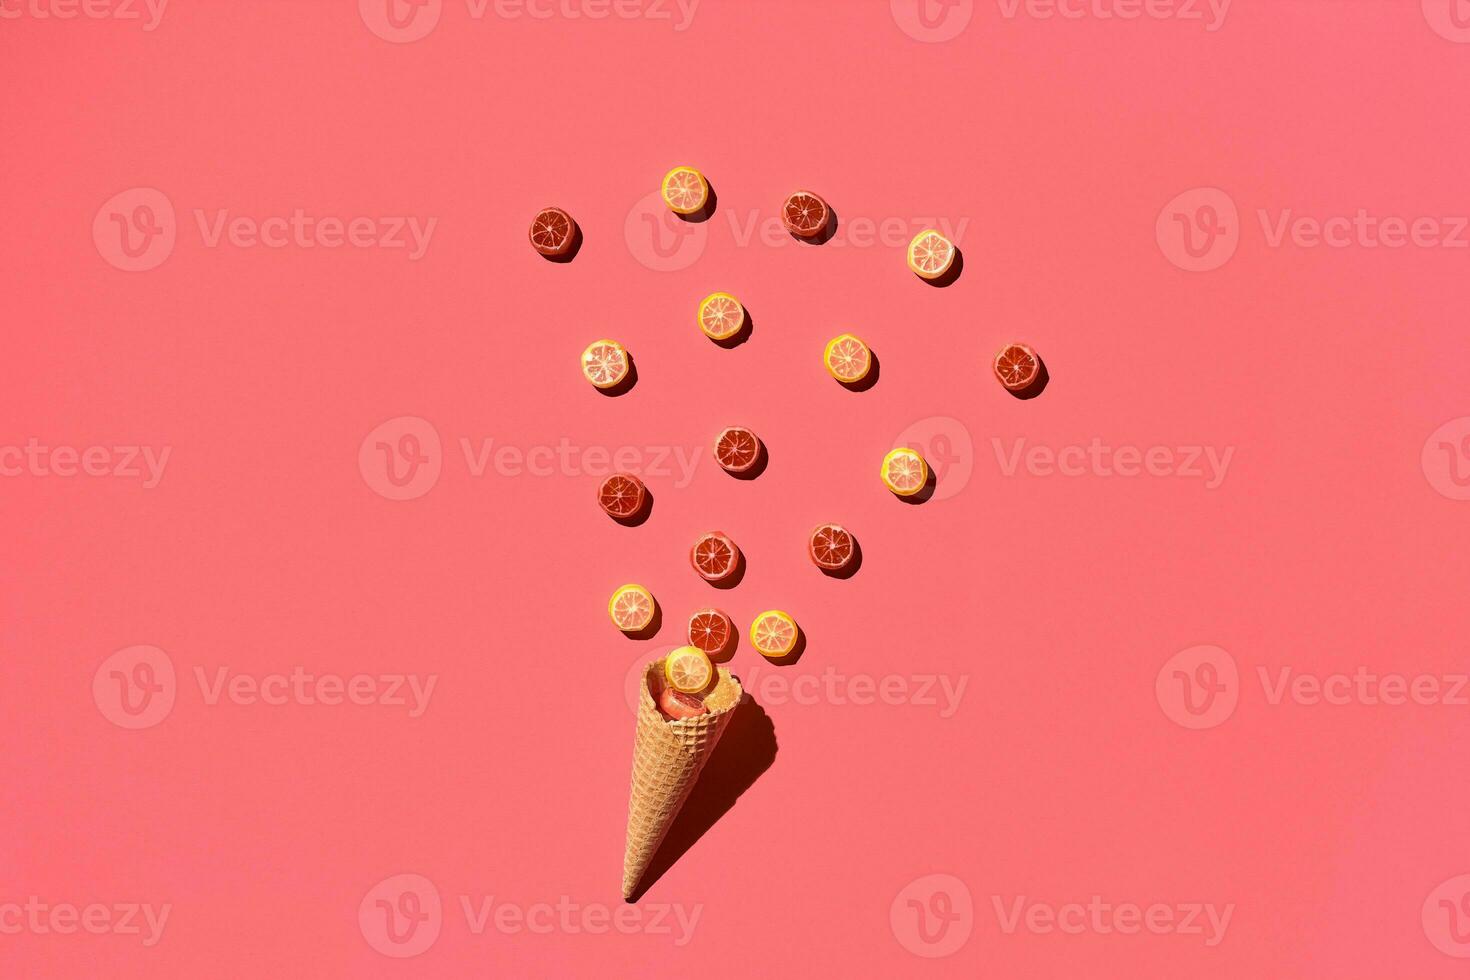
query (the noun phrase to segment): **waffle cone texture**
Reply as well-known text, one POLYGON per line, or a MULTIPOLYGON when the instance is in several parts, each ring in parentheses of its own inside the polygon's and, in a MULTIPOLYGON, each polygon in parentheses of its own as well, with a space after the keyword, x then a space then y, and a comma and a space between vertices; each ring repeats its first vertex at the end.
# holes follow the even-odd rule
POLYGON ((692 790, 741 699, 742 688, 726 668, 719 666, 715 689, 704 699, 709 712, 696 718, 668 722, 658 709, 651 688, 663 671, 662 659, 646 667, 640 686, 633 757, 622 888, 625 899, 631 896, 692 790))

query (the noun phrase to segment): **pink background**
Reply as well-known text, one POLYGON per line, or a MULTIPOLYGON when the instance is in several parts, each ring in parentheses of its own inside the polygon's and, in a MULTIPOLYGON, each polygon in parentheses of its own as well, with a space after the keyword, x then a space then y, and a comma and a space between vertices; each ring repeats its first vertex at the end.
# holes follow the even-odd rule
POLYGON ((376 37, 354 3, 174 1, 160 23, 24 17, 0 23, 1 141, 11 149, 0 248, 5 320, 0 444, 172 447, 162 481, 25 472, 0 480, 8 526, 3 572, 5 794, 0 902, 171 904, 164 936, 0 933, 0 971, 9 976, 746 976, 751 970, 881 976, 1457 976, 1425 898, 1469 869, 1463 753, 1470 707, 1271 704, 1257 673, 1464 672, 1467 507, 1420 456, 1435 429, 1470 412, 1464 332, 1470 252, 1451 248, 1271 247, 1256 214, 1463 216, 1470 47, 1436 32, 1418 3, 1239 0, 1213 33, 1197 20, 1044 19, 982 2, 950 41, 909 36, 904 3, 702 1, 691 20, 496 17, 447 1, 432 32, 409 44, 376 37), (772 669, 742 643, 730 666, 760 675, 779 751, 767 770, 642 899, 702 907, 690 942, 659 934, 472 933, 459 899, 617 909, 632 724, 623 689, 631 667, 676 643, 689 610, 713 602, 744 626, 764 607, 790 609, 810 640, 799 664, 772 669), (692 479, 649 474, 657 504, 646 526, 619 528, 596 511, 590 475, 472 475, 460 445, 699 448, 737 422, 758 430, 772 451, 766 474, 741 483, 701 459, 692 479), (207 247, 193 214, 286 215, 438 218, 423 259, 382 248, 207 247), (1004 932, 993 904, 1085 902, 1235 905, 1225 937, 1004 932), (208 703, 194 675, 291 673, 439 675, 429 706, 208 703), (992 445, 1233 447, 1226 479, 1005 474, 992 445), (698 258, 661 272, 636 209, 668 166, 699 165, 719 192, 698 258), (1155 230, 1165 204, 1194 188, 1220 188, 1239 209, 1236 253, 1212 272, 1182 271, 1155 230), (386 500, 358 456, 369 431, 402 415, 426 419, 441 440, 438 481, 416 500, 386 500), (798 703, 769 683, 831 669, 844 678, 938 675, 968 686, 952 717, 924 704, 798 703), (156 187, 175 209, 173 251, 149 272, 120 272, 94 219, 116 193, 156 187), (142 643, 162 649, 176 672, 173 708, 154 726, 129 731, 92 679, 109 655, 142 643), (964 275, 947 290, 916 281, 897 249, 848 239, 859 220, 963 219, 964 275), (424 875, 443 900, 439 936, 412 960, 373 947, 370 890, 398 874, 424 875), (1188 729, 1157 679, 1169 658, 1206 644, 1234 658, 1238 706, 1213 728, 1188 729), (879 485, 877 462, 908 425, 952 417, 936 499, 905 507, 879 485), (737 235, 803 185, 829 198, 843 225, 821 248, 737 235), (933 874, 962 881, 973 910, 936 959, 904 910, 933 874), (624 397, 602 398, 576 373, 577 352, 602 335, 628 344, 641 379, 624 397), (739 588, 717 593, 688 569, 687 545, 712 527, 731 534, 750 558, 739 588), (987 375, 989 355, 1012 338, 1035 344, 1052 375, 1039 399, 1013 400, 987 375), (883 368, 871 392, 844 392, 821 369, 822 343, 847 329, 870 341, 883 368), (833 519, 855 530, 866 562, 850 581, 825 579, 803 557, 809 527, 833 519), (740 295, 756 322, 748 344, 721 351, 693 327, 694 304, 716 288, 740 295), (576 215, 587 241, 571 264, 545 263, 524 242, 530 215, 552 202, 576 215), (604 603, 625 580, 651 587, 666 614, 658 637, 635 643, 612 631, 604 603))

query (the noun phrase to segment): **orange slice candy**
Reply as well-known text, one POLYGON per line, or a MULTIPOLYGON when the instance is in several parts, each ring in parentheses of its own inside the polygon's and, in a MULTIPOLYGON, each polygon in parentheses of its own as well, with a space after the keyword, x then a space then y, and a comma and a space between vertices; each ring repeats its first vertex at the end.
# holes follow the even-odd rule
POLYGON ((615 340, 601 339, 591 343, 581 354, 581 368, 584 375, 596 388, 603 389, 613 388, 627 377, 629 369, 629 357, 625 348, 615 340))
POLYGON ((654 618, 655 602, 653 596, 646 588, 636 584, 629 584, 616 589, 609 602, 609 613, 613 622, 618 629, 626 633, 635 633, 649 626, 654 618))
POLYGON ((827 344, 824 353, 824 364, 833 378, 845 384, 852 384, 862 381, 868 374, 871 368, 871 352, 865 343, 854 335, 845 333, 834 338, 827 344))
POLYGON ((909 448, 897 448, 888 453, 883 460, 881 471, 881 477, 885 485, 894 493, 900 496, 911 496, 920 492, 927 482, 929 474, 928 465, 919 453, 909 448))
POLYGON ((790 653, 796 646, 799 629, 794 619, 782 610, 768 610, 757 615, 750 628, 750 637, 753 645, 758 652, 770 659, 778 659, 790 653))

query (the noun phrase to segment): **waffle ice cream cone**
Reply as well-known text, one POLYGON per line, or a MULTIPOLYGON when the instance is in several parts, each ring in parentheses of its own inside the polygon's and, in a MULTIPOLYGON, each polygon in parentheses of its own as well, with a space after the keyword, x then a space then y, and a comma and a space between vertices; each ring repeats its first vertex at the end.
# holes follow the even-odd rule
POLYGON ((671 722, 665 719, 655 703, 652 684, 658 684, 664 667, 662 659, 647 666, 640 683, 623 876, 623 895, 630 898, 692 790, 744 693, 737 679, 725 667, 719 667, 715 687, 704 699, 707 714, 671 722))

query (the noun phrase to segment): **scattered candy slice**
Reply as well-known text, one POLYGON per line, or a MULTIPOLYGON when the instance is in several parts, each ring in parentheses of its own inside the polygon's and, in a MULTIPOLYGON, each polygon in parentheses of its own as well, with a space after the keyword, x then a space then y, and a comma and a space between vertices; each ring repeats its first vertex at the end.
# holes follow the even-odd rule
POLYGON ((796 623, 790 615, 780 610, 769 610, 759 614, 752 623, 750 630, 750 637, 753 645, 758 652, 770 659, 778 659, 788 654, 795 648, 799 631, 796 623))
POLYGON ((956 253, 954 244, 937 231, 930 229, 921 232, 912 239, 907 249, 907 260, 909 268, 917 275, 927 280, 934 280, 942 277, 952 268, 956 253))
POLYGON ((529 234, 531 245, 542 256, 553 257, 564 255, 570 250, 576 234, 576 224, 569 214, 560 208, 548 207, 538 212, 531 226, 529 234))
POLYGON ((694 695, 681 692, 669 687, 662 687, 657 698, 657 705, 667 720, 676 721, 700 716, 709 712, 702 699, 694 695))
POLYGON ((584 376, 595 386, 601 389, 606 389, 614 387, 626 378, 629 370, 629 359, 626 349, 616 341, 608 339, 600 339, 589 345, 581 354, 581 366, 584 376))
POLYGON ((868 374, 871 368, 871 352, 865 343, 854 335, 845 333, 834 338, 827 344, 824 353, 824 363, 829 373, 837 380, 845 384, 852 384, 863 380, 868 374))
POLYGON ((851 533, 838 524, 822 524, 813 531, 809 540, 809 555, 814 563, 820 568, 831 571, 838 571, 844 569, 853 561, 855 554, 855 542, 851 533))
POLYGON ((994 372, 999 381, 1010 391, 1023 391, 1036 381, 1040 370, 1040 361, 1032 348, 1022 343, 1013 343, 1005 346, 997 353, 994 363, 994 372))
POLYGON ((745 324, 745 311, 741 303, 732 295, 722 292, 715 292, 701 301, 698 312, 698 321, 703 332, 713 340, 726 340, 738 334, 745 324))
POLYGON ((894 493, 900 496, 911 496, 920 492, 927 482, 929 473, 928 465, 919 453, 910 448, 898 448, 889 452, 882 462, 881 477, 885 485, 894 493))
POLYGON ((701 650, 693 646, 684 646, 673 651, 664 659, 664 675, 669 687, 675 691, 687 694, 698 694, 709 687, 715 676, 715 670, 708 656, 701 650))
POLYGON ((828 228, 831 218, 830 208, 820 196, 807 191, 798 191, 789 196, 783 205, 782 217, 785 227, 793 234, 803 238, 814 238, 820 236, 828 228))
POLYGON ((694 613, 690 620, 688 628, 688 639, 690 644, 697 647, 711 656, 721 653, 728 645, 734 633, 733 623, 729 616, 720 610, 709 608, 694 613))
POLYGON ((747 472, 755 466, 760 454, 760 442, 753 432, 747 428, 737 426, 724 429, 717 438, 714 448, 714 453, 718 462, 726 471, 737 474, 747 472))
POLYGON ((598 491, 598 503, 607 514, 615 518, 629 518, 639 513, 645 503, 647 494, 645 485, 634 475, 623 473, 617 473, 606 478, 600 485, 598 491))
POLYGON ((691 548, 690 559, 695 570, 707 581, 717 582, 727 578, 735 571, 739 561, 739 550, 733 541, 721 532, 716 531, 703 534, 691 548))
POLYGON ((708 199, 709 190, 707 181, 699 171, 691 167, 679 166, 669 171, 662 180, 661 194, 664 201, 674 212, 684 215, 694 214, 704 207, 708 199))
POLYGON ((609 614, 617 628, 626 633, 635 633, 647 627, 653 620, 655 604, 652 594, 645 588, 636 584, 627 584, 616 590, 609 601, 609 614))

